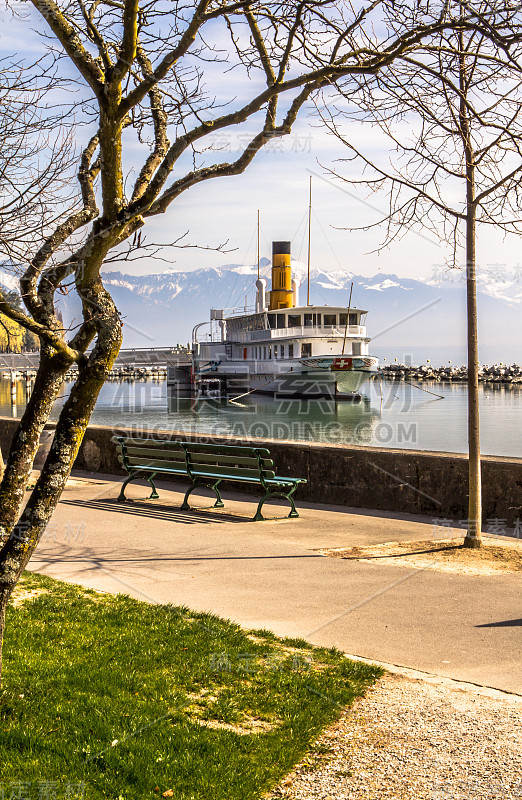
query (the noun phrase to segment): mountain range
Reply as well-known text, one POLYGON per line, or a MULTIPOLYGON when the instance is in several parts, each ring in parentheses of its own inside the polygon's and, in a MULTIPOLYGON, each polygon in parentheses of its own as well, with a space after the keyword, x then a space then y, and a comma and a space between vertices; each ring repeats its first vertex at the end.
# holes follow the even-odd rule
MULTIPOLYGON (((367 327, 372 340, 371 351, 381 357, 393 358, 393 353, 410 352, 416 361, 416 353, 441 352, 431 360, 447 361, 453 354, 455 360, 464 361, 466 313, 465 283, 460 272, 449 271, 424 280, 415 280, 381 272, 371 277, 360 276, 349 272, 311 269, 310 304, 348 306, 352 283, 353 289, 351 306, 368 310, 367 327)), ((253 306, 257 266, 232 264, 226 266, 188 271, 168 271, 158 274, 130 275, 119 272, 107 272, 103 278, 123 316, 125 329, 124 347, 150 347, 190 342, 193 325, 209 319, 209 308, 235 309, 239 312, 247 306, 253 306)), ((522 274, 508 276, 501 272, 479 280, 478 302, 483 361, 522 362, 522 274)), ((76 325, 80 317, 78 299, 72 293, 60 299, 60 305, 66 325, 76 325)), ((292 273, 301 280, 300 303, 306 304, 306 265, 294 260, 292 273)), ((0 283, 13 289, 13 279, 0 272, 0 283)), ((268 259, 261 259, 262 275, 268 277, 270 269, 268 259)))

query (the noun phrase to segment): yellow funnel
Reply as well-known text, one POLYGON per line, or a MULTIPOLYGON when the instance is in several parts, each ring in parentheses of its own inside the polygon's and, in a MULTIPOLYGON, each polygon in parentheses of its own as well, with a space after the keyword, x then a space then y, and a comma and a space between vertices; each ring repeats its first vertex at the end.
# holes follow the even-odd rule
POLYGON ((293 307, 293 300, 291 268, 290 242, 272 242, 272 288, 270 294, 270 302, 269 309, 274 310, 293 307))

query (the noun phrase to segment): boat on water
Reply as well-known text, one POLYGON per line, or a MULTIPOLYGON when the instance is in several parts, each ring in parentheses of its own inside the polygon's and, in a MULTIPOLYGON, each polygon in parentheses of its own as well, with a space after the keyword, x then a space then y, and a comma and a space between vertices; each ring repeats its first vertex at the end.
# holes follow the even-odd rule
POLYGON ((367 335, 365 323, 367 311, 358 308, 322 305, 299 305, 299 281, 292 277, 290 243, 278 241, 272 244, 272 263, 271 290, 267 291, 267 280, 258 276, 256 283, 256 301, 254 309, 227 313, 225 309, 211 309, 209 322, 197 324, 194 329, 190 364, 170 367, 167 382, 179 390, 202 396, 227 396, 253 392, 281 397, 314 399, 325 398, 348 400, 360 399, 360 388, 378 369, 378 359, 369 353, 370 339, 367 335), (202 336, 199 332, 202 325, 210 325, 210 331, 202 336))

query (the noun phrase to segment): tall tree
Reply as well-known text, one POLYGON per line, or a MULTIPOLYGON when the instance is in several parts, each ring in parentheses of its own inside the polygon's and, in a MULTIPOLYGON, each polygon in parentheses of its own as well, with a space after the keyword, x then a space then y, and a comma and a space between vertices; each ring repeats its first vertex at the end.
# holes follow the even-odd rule
MULTIPOLYGON (((341 92, 344 101, 349 100, 352 109, 348 112, 338 103, 322 114, 330 129, 351 151, 347 160, 362 163, 365 175, 353 178, 330 169, 331 174, 354 185, 388 193, 387 211, 384 217, 366 228, 379 226, 385 233, 379 249, 386 247, 412 229, 423 228, 452 245, 451 266, 457 268, 460 252, 464 251, 467 307, 469 488, 467 530, 464 542, 466 547, 480 548, 482 527, 479 403, 479 370, 477 296, 477 224, 519 234, 522 230, 520 179, 522 172, 522 115, 520 103, 521 76, 518 43, 508 55, 482 30, 469 30, 463 25, 460 30, 445 32, 418 59, 414 54, 397 61, 384 73, 344 88, 341 92), (379 161, 350 142, 341 121, 343 117, 378 124, 391 148, 390 156, 379 161)), ((521 21, 518 9, 509 10, 511 34, 517 40, 521 21)), ((482 2, 476 8, 479 17, 487 13, 490 4, 482 2)))
MULTIPOLYGON (((92 0, 30 0, 41 25, 46 25, 44 44, 57 54, 59 74, 69 75, 72 67, 84 92, 83 109, 90 132, 76 165, 81 202, 44 235, 28 256, 20 284, 26 311, 23 315, 0 297, 0 311, 40 336, 41 359, 33 391, 14 438, 0 487, 0 641, 3 635, 7 601, 47 525, 66 482, 99 393, 122 343, 122 319, 100 276, 103 263, 152 217, 163 213, 190 188, 208 180, 242 173, 267 142, 289 133, 301 108, 317 91, 343 76, 373 74, 429 42, 436 34, 464 23, 459 9, 442 0, 436 12, 389 0, 374 0, 355 7, 338 0, 288 0, 261 4, 255 0, 198 0, 194 3, 159 0, 92 0), (60 414, 49 455, 23 511, 22 500, 42 430, 69 367, 76 362, 79 372, 60 414), (221 161, 212 150, 213 134, 246 124, 257 129, 235 161, 221 161), (81 325, 73 332, 64 331, 55 309, 55 293, 63 286, 78 293, 84 311, 81 325), (137 148, 144 156, 132 185, 125 173, 133 164, 137 148), (238 73, 242 75, 241 97, 237 98, 238 73)), ((495 37, 509 35, 494 15, 480 20, 472 9, 464 21, 475 28, 488 28, 495 37)))

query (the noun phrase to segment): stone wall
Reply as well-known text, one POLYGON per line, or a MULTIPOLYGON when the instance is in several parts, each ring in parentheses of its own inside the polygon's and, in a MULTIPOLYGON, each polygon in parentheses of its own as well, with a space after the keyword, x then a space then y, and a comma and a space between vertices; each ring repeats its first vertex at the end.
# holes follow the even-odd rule
MULTIPOLYGON (((465 455, 384 448, 276 441, 255 439, 247 441, 226 437, 206 437, 155 431, 156 437, 215 443, 265 446, 270 449, 278 474, 306 478, 308 483, 298 489, 297 499, 360 508, 386 510, 461 520, 467 519, 467 461, 465 455)), ((522 518, 522 458, 483 457, 483 503, 484 519, 506 519, 510 525, 517 518, 522 518)), ((89 426, 75 464, 77 469, 124 476, 118 462, 115 447, 111 442, 112 435, 129 435, 129 430, 97 426, 89 426)), ((0 444, 5 457, 16 426, 16 420, 1 418, 0 423, 0 444)), ((132 430, 133 436, 147 436, 147 431, 132 430)), ((240 484, 234 484, 234 491, 242 490, 240 484)), ((257 487, 242 487, 246 490, 258 491, 257 487)))

